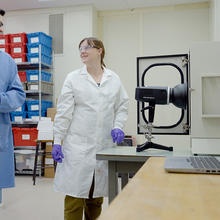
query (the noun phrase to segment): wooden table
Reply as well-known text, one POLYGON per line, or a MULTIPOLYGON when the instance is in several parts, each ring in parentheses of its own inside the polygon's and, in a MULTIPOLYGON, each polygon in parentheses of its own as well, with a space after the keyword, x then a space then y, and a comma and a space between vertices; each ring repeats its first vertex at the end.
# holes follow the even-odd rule
POLYGON ((145 220, 180 220, 184 219, 189 220, 220 220, 220 175, 204 174, 187 174, 167 173, 164 169, 164 164, 165 158, 161 157, 150 157, 148 160, 114 200, 106 211, 100 216, 99 220, 145 220))

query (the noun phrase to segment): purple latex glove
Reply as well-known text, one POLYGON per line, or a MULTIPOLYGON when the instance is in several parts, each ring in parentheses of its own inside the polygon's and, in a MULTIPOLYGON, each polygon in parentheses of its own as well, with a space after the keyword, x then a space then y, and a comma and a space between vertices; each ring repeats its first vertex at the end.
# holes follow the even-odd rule
POLYGON ((115 144, 116 140, 118 145, 119 144, 123 141, 124 137, 124 132, 120 129, 116 128, 112 130, 111 133, 112 139, 115 144))
POLYGON ((64 154, 63 156, 61 145, 57 144, 54 144, 53 147, 53 149, 51 153, 53 158, 56 162, 62 163, 62 159, 64 158, 64 154))

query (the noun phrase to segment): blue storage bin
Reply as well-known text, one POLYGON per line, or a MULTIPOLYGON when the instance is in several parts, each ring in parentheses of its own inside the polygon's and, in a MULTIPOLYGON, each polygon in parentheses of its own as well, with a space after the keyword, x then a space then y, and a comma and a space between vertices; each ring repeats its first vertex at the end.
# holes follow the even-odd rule
MULTIPOLYGON (((27 81, 30 82, 34 82, 39 81, 39 70, 27 70, 26 73, 27 77, 27 81)), ((51 73, 45 72, 46 71, 41 71, 41 79, 42 81, 51 82, 51 73)))
POLYGON ((24 112, 26 109, 26 103, 23 104, 23 105, 15 110, 15 112, 24 112))
POLYGON ((12 122, 16 121, 20 121, 26 118, 26 112, 10 112, 11 120, 12 122))
POLYGON ((46 45, 46 46, 51 48, 52 46, 52 37, 42 32, 34 32, 36 33, 31 33, 27 34, 28 42, 30 44, 34 44, 38 43, 46 45))
MULTIPOLYGON (((27 56, 28 62, 33 63, 38 63, 40 62, 39 58, 39 54, 27 54, 27 56)), ((53 64, 52 63, 52 58, 53 57, 49 56, 42 54, 41 57, 41 63, 49 65, 53 64)))
POLYGON ((46 101, 46 108, 52 108, 52 101, 46 101))
MULTIPOLYGON (((31 118, 35 116, 39 116, 39 111, 34 111, 36 112, 30 111, 32 112, 27 112, 27 117, 30 118, 31 118)), ((44 110, 41 111, 41 116, 46 117, 46 111, 44 110)))
POLYGON ((52 74, 48 72, 46 72, 44 70, 45 81, 50 82, 51 82, 52 78, 51 80, 52 74))
MULTIPOLYGON (((36 111, 37 113, 39 110, 39 100, 28 100, 26 101, 27 107, 28 112, 36 111)), ((42 111, 46 111, 47 107, 47 101, 43 100, 41 102, 41 109, 42 111)))
MULTIPOLYGON (((35 54, 39 55, 39 47, 40 43, 36 43, 32 44, 27 44, 28 52, 28 54, 35 54)), ((49 47, 43 44, 41 44, 41 54, 48 55, 46 56, 51 56, 52 52, 52 49, 49 47)))

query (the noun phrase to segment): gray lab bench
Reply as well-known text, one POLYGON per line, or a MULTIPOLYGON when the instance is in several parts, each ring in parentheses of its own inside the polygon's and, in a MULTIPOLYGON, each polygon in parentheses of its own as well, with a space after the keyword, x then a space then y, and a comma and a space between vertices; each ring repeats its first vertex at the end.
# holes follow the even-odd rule
MULTIPOLYGON (((96 159, 99 160, 107 160, 108 162, 108 172, 109 194, 109 203, 111 202, 118 193, 118 173, 121 173, 122 181, 122 188, 127 184, 129 176, 129 173, 136 173, 141 167, 148 159, 149 158, 153 156, 158 157, 162 157, 166 156, 173 155, 173 152, 166 151, 162 150, 153 149, 149 149, 142 152, 136 152, 136 147, 126 147, 124 146, 120 147, 116 146, 118 147, 112 147, 101 151, 96 154, 96 159)), ((183 153, 180 152, 180 155, 183 155, 183 153)), ((184 156, 186 154, 184 151, 184 156)))

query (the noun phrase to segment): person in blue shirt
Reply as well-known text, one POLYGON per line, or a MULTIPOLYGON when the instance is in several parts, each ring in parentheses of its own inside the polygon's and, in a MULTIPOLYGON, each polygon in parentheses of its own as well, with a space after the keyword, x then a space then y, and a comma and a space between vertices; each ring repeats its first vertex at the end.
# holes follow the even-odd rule
MULTIPOLYGON (((13 59, 12 59, 10 55, 4 52, 0 51, 0 205, 2 202, 2 188, 14 187, 14 152, 13 139, 11 125, 10 117, 9 113, 14 111, 24 103, 25 99, 25 94, 24 90, 17 73, 17 66, 13 59)), ((3 34, 3 18, 5 11, 0 8, 0 34, 3 34)))

